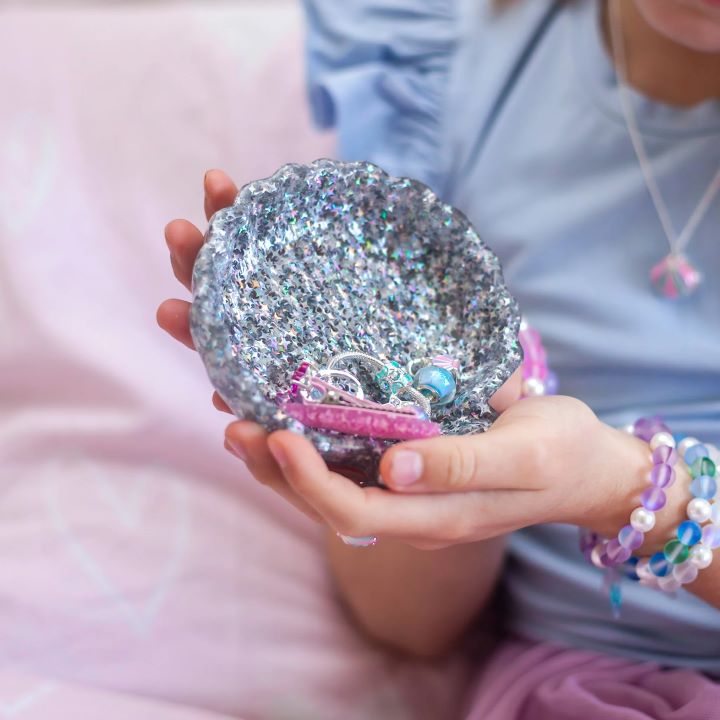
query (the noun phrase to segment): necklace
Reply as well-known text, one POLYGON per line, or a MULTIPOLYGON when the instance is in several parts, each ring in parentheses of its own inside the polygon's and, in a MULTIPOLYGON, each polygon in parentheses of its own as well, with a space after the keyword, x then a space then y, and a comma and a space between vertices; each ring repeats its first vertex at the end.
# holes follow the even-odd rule
POLYGON ((670 247, 670 252, 650 270, 650 281, 657 292, 667 298, 674 299, 691 294, 702 283, 702 275, 687 259, 685 251, 720 188, 720 168, 718 170, 680 233, 676 232, 667 206, 654 176, 642 136, 639 130, 627 79, 627 65, 619 11, 615 3, 609 2, 611 42, 612 50, 617 62, 618 88, 623 113, 631 140, 646 184, 670 247))

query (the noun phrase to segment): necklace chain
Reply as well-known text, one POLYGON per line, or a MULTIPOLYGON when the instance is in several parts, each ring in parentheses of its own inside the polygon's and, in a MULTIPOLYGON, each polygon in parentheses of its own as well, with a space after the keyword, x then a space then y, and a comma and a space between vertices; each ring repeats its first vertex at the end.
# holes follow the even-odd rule
POLYGON ((618 86, 621 104, 629 135, 632 143, 649 192, 671 249, 671 253, 676 256, 682 254, 711 205, 720 187, 720 168, 716 173, 686 224, 678 235, 675 229, 668 209, 651 168, 651 164, 638 126, 637 119, 632 102, 627 75, 627 63, 619 11, 614 2, 609 2, 610 27, 612 51, 617 61, 618 86))

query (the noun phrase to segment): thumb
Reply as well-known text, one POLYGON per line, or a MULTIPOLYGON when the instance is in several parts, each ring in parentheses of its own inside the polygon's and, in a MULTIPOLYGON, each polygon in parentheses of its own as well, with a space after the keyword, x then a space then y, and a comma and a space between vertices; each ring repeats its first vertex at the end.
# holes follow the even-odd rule
POLYGON ((486 489, 517 489, 520 467, 523 461, 523 445, 510 425, 491 429, 483 434, 439 437, 421 441, 411 441, 394 446, 385 453, 380 464, 380 473, 384 483, 390 488, 402 492, 453 492, 486 489))

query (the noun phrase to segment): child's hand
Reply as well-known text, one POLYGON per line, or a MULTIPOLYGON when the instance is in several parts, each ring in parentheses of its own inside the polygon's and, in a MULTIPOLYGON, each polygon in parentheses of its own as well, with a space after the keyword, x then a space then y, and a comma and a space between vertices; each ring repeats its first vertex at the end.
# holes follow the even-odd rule
MULTIPOLYGON (((349 480, 329 471, 319 454, 307 439, 287 431, 274 432, 271 438, 261 426, 247 421, 233 422, 226 431, 226 448, 245 461, 251 473, 313 519, 326 522, 342 534, 396 537, 419 547, 438 547, 500 535, 527 525, 553 521, 581 524, 612 535, 626 521, 635 498, 646 482, 647 448, 643 443, 601 424, 587 406, 568 397, 536 398, 512 404, 519 394, 519 376, 514 376, 495 397, 492 404, 504 413, 489 432, 480 435, 439 438, 403 443, 390 449, 380 463, 383 479, 395 492, 374 488, 362 489, 349 480), (420 473, 416 481, 409 484, 413 468, 420 473)), ((178 280, 189 289, 193 264, 204 235, 188 221, 180 220, 168 224, 166 233, 173 269, 178 280)), ((192 348, 189 326, 189 302, 168 299, 158 309, 158 323, 175 338, 192 348)), ((205 177, 205 208, 207 217, 233 202, 237 189, 229 177, 220 171, 211 171, 205 177)), ((215 393, 213 400, 218 409, 229 409, 215 393)))

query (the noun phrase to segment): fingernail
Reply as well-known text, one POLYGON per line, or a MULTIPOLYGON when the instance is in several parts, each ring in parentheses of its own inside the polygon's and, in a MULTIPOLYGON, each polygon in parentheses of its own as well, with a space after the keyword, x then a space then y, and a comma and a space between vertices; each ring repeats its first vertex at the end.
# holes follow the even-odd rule
POLYGON ((245 450, 241 443, 235 439, 231 440, 226 438, 226 445, 231 452, 244 462, 247 460, 247 455, 245 450))
POLYGON ((284 449, 280 446, 273 443, 268 443, 268 447, 272 455, 279 466, 283 470, 287 465, 287 457, 284 449))
POLYGON ((421 477, 423 469, 423 458, 419 453, 407 450, 398 450, 393 457, 390 472, 390 478, 393 485, 401 487, 409 486, 414 483, 421 477))

